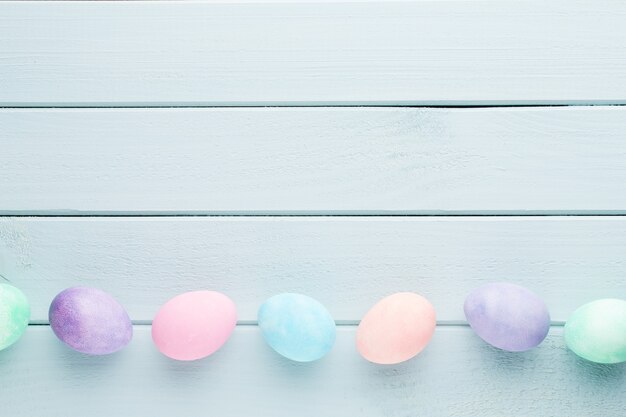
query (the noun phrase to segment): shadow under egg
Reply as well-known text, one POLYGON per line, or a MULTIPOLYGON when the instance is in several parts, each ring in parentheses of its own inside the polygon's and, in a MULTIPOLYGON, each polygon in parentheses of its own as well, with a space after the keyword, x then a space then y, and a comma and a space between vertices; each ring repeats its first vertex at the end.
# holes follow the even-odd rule
POLYGON ((619 386, 620 382, 626 389, 626 362, 615 364, 603 364, 590 361, 579 356, 569 349, 567 350, 562 366, 577 377, 578 384, 582 385, 600 387, 610 387, 619 386))

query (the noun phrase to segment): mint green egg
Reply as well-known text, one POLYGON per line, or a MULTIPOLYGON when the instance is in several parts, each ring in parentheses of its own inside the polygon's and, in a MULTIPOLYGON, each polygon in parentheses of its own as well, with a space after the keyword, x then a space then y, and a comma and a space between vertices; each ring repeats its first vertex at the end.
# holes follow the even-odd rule
POLYGON ((28 325, 30 317, 30 306, 27 298, 19 289, 7 284, 0 284, 0 351, 14 344, 24 333, 28 325))
POLYGON ((581 357, 590 361, 605 364, 614 364, 626 361, 626 301, 618 299, 602 299, 585 304, 575 311, 565 325, 564 334, 566 344, 572 351, 581 357))

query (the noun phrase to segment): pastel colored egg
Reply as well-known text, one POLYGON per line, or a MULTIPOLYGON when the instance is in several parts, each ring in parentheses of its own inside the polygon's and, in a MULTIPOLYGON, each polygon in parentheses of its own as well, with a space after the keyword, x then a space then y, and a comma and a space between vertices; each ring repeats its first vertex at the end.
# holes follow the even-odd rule
POLYGON ((564 330, 565 343, 572 351, 581 357, 590 361, 605 364, 612 364, 626 362, 626 301, 618 299, 601 299, 586 304, 577 309, 566 323, 564 330))
POLYGON ((498 282, 481 286, 470 293, 465 300, 464 309, 466 318, 474 332, 486 342, 495 347, 504 350, 514 352, 526 351, 537 346, 544 340, 548 333, 550 325, 550 316, 546 304, 533 292, 519 285, 503 282, 498 282))
POLYGON ((30 317, 30 305, 25 295, 16 287, 6 284, 0 284, 0 350, 5 349, 19 340, 27 328, 30 317))
POLYGON ((132 340, 133 328, 129 316, 120 303, 107 293, 99 289, 84 287, 73 287, 60 292, 51 303, 49 310, 49 317, 50 325, 56 336, 68 346, 76 351, 92 355, 104 355, 113 353, 125 347, 132 340))
POLYGON ((211 355, 223 346, 230 337, 235 328, 237 319, 236 306, 230 298, 220 292, 210 291, 194 291, 181 294, 171 299, 161 307, 153 321, 152 328, 152 338, 159 351, 169 358, 182 361, 188 361, 197 360, 211 355))
POLYGON ((299 362, 310 362, 320 359, 330 351, 334 344, 336 337, 336 328, 334 320, 328 310, 320 303, 314 299, 305 295, 290 293, 283 293, 270 298, 261 305, 258 312, 258 324, 264 338, 268 345, 281 355, 291 360, 299 362))
POLYGON ((401 292, 393 294, 382 299, 367 312, 359 324, 356 335, 356 343, 357 349, 364 358, 371 362, 379 364, 396 364, 411 359, 423 350, 431 340, 436 327, 436 314, 433 305, 423 296, 408 292, 401 292))

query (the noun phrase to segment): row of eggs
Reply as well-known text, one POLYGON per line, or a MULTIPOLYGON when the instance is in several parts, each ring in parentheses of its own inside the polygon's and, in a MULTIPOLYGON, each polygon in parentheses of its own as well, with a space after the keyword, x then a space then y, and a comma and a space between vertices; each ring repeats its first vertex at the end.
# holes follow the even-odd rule
MULTIPOLYGON (((152 323, 152 338, 158 350, 172 359, 186 361, 201 359, 214 353, 228 340, 236 325, 237 316, 235 303, 224 294, 213 291, 193 291, 173 297, 159 310, 152 323)), ((550 316, 546 305, 539 297, 526 288, 510 283, 491 283, 476 289, 465 299, 464 310, 468 323, 478 336, 494 347, 513 352, 525 351, 539 345, 547 336, 550 325, 550 316)), ((396 364, 411 359, 424 349, 433 336, 436 325, 435 309, 427 299, 415 293, 401 292, 383 298, 365 314, 356 331, 356 346, 361 355, 371 362, 379 364, 396 364)), ((50 326, 58 338, 72 349, 86 354, 103 355, 119 351, 131 341, 133 332, 131 320, 125 310, 112 296, 97 288, 73 287, 60 292, 51 303, 49 311, 50 326)), ((299 362, 315 361, 326 355, 332 348, 336 337, 335 323, 330 313, 321 303, 306 295, 286 293, 270 297, 258 310, 258 325, 267 344, 284 357, 299 362)), ((578 355, 590 361, 608 364, 626 362, 626 300, 602 299, 584 305, 577 310, 566 323, 564 333, 567 346, 578 355)), ((8 284, 0 284, 0 351, 16 342, 28 326, 30 311, 28 300, 20 290, 8 284)))

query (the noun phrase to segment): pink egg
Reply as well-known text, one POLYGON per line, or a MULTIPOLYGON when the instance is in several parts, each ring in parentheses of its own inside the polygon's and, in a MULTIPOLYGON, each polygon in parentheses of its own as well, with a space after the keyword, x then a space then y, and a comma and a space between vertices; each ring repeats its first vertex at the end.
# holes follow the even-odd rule
POLYGON ((210 355, 219 349, 230 337, 235 327, 237 318, 236 307, 233 301, 222 293, 211 291, 195 291, 185 293, 177 296, 168 301, 158 312, 152 324, 152 338, 159 351, 173 359, 185 361, 197 360, 210 355))
POLYGON ((436 315, 433 305, 425 298, 415 293, 403 292, 391 295, 382 299, 369 310, 363 318, 357 329, 356 340, 357 349, 364 358, 371 362, 379 364, 396 364, 410 359, 423 350, 432 338, 436 325, 436 315))

